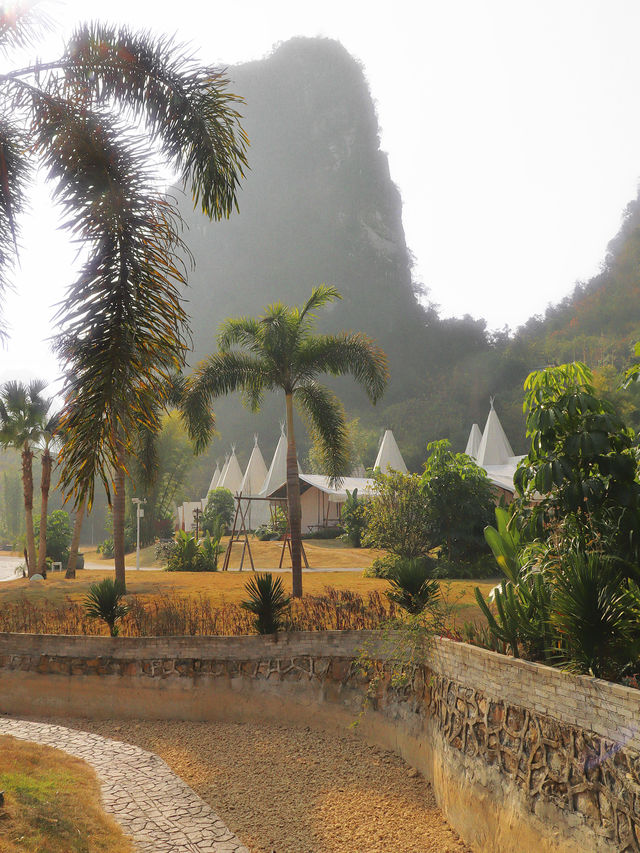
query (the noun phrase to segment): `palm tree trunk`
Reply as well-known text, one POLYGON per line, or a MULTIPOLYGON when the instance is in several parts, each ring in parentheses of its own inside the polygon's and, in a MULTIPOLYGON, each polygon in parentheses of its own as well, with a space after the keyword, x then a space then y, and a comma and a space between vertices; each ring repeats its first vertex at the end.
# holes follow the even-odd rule
POLYGON ((299 478, 296 447, 293 420, 293 407, 292 394, 286 394, 287 434, 288 443, 287 448, 287 495, 289 515, 289 528, 291 540, 292 572, 292 591, 293 597, 302 597, 301 525, 301 510, 299 478))
POLYGON ((28 574, 28 578, 37 572, 37 561, 33 522, 33 480, 32 467, 33 453, 28 443, 24 443, 22 453, 22 471, 23 489, 25 510, 28 574))
POLYGON ((51 478, 52 459, 48 444, 43 451, 42 460, 41 491, 41 507, 38 556, 38 572, 43 575, 46 568, 47 542, 47 525, 48 501, 51 478))
POLYGON ((77 507, 67 568, 66 577, 69 578, 73 576, 70 572, 75 572, 77 559, 79 548, 81 531, 86 505, 86 495, 82 500, 81 504, 77 507))
POLYGON ((116 468, 114 478, 113 517, 113 534, 114 546, 115 578, 120 584, 123 590, 126 590, 124 529, 125 523, 125 484, 124 445, 120 437, 116 434, 116 468))

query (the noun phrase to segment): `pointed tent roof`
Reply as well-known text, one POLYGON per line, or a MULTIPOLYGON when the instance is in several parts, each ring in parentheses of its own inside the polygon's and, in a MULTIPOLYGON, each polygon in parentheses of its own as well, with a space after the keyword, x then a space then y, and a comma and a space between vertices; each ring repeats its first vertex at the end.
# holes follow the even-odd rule
POLYGON ((282 486, 286 481, 286 471, 287 439, 284 430, 284 425, 281 423, 281 434, 266 478, 260 492, 260 496, 268 496, 282 486))
POLYGON ((479 450, 482 440, 482 434, 477 423, 474 423, 472 426, 466 448, 465 449, 464 453, 477 461, 479 450))
POLYGON ((490 401, 491 406, 478 451, 477 460, 478 464, 485 468, 488 466, 505 465, 509 459, 515 456, 493 405, 493 397, 490 401))
POLYGON ((384 474, 389 469, 397 471, 406 474, 408 470, 399 449, 393 434, 392 430, 387 429, 384 434, 374 466, 374 468, 379 468, 384 474))
POLYGON ((266 480, 268 473, 262 454, 258 445, 258 436, 254 435, 254 446, 243 478, 240 490, 242 494, 250 496, 259 494, 266 480))
POLYGON ((217 485, 221 475, 221 471, 218 463, 216 459, 216 467, 213 475, 207 492, 207 497, 209 493, 217 488, 217 485))
POLYGON ((240 489, 243 478, 242 472, 235 454, 235 447, 232 447, 232 451, 228 461, 217 485, 217 488, 225 488, 236 494, 240 489))

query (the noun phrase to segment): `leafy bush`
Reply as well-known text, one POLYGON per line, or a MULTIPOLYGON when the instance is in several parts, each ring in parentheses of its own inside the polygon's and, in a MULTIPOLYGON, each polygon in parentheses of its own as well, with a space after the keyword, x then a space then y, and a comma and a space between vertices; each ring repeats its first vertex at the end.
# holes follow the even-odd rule
POLYGON ((154 553, 156 561, 164 562, 167 563, 174 554, 177 548, 175 539, 162 539, 157 542, 155 546, 154 553))
POLYGON ((109 628, 111 637, 118 636, 119 630, 117 622, 129 612, 129 605, 122 602, 124 590, 120 583, 110 578, 106 578, 101 581, 91 585, 83 603, 86 613, 90 618, 99 619, 105 622, 109 628))
MULTIPOLYGON (((72 530, 68 512, 61 510, 56 510, 47 516, 47 555, 52 561, 66 563, 69 555, 69 547, 71 542, 72 530)), ((35 525, 35 535, 37 540, 40 530, 40 520, 38 519, 35 525)))
POLYGON ((439 582, 431 576, 432 561, 427 558, 412 558, 414 559, 402 558, 397 560, 387 577, 392 587, 386 594, 389 599, 411 614, 416 615, 420 613, 428 606, 437 602, 440 596, 439 582))
POLYGON ((345 531, 343 527, 337 526, 332 526, 330 527, 326 527, 320 528, 308 533, 304 534, 303 538, 313 540, 334 540, 340 538, 344 538, 345 531))
POLYGON ((281 577, 274 579, 271 573, 258 574, 247 582, 245 589, 249 596, 248 600, 243 600, 240 606, 244 609, 255 615, 254 626, 258 634, 274 634, 283 628, 285 624, 284 615, 290 604, 290 597, 286 595, 281 577))
POLYGON ((351 547, 358 548, 362 547, 362 539, 367 527, 367 521, 365 513, 365 500, 358 497, 358 491, 356 487, 352 492, 347 491, 347 498, 342 507, 340 516, 341 522, 345 529, 344 539, 351 547))
POLYGON ((495 504, 493 490, 484 470, 465 454, 451 452, 449 440, 440 440, 427 445, 428 456, 421 480, 421 487, 428 506, 428 527, 433 544, 442 548, 448 561, 459 560, 467 563, 486 550, 483 532, 485 527, 492 519, 495 504))
POLYGON ((218 565, 218 558, 223 549, 219 543, 223 534, 223 522, 219 520, 213 536, 208 533, 199 545, 193 534, 182 531, 177 531, 172 548, 165 546, 163 550, 169 554, 166 571, 191 571, 195 572, 208 571, 217 571, 218 565))
POLYGON ((433 546, 430 530, 430 510, 421 485, 421 478, 416 475, 399 473, 383 474, 376 470, 374 474, 376 493, 366 504, 364 512, 367 523, 367 531, 363 540, 365 545, 382 548, 400 557, 412 558, 426 556, 433 546))
POLYGON ((285 535, 288 525, 286 511, 279 506, 275 506, 272 510, 270 521, 262 525, 255 531, 254 535, 261 541, 277 540, 281 538, 285 535))
POLYGON ((223 525, 223 530, 231 526, 233 519, 235 507, 235 500, 230 490, 223 488, 219 488, 211 491, 208 495, 207 503, 201 518, 201 529, 203 533, 213 534, 217 527, 220 520, 223 525))

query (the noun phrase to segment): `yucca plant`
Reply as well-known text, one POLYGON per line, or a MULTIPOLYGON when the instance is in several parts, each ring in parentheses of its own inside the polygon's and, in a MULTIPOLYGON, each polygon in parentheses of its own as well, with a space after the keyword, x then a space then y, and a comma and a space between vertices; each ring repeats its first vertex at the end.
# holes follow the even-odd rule
POLYGON ((241 607, 255 615, 254 626, 259 634, 275 634, 285 626, 284 614, 289 608, 291 599, 285 592, 281 578, 274 578, 271 573, 263 573, 251 578, 244 586, 249 598, 241 602, 241 607))
POLYGON ((504 508, 495 507, 496 529, 489 524, 484 530, 484 537, 491 550, 498 565, 509 580, 514 583, 518 581, 522 565, 520 557, 521 549, 521 538, 520 533, 514 525, 509 526, 510 512, 504 508))
POLYGON ((110 578, 105 578, 101 581, 92 584, 83 602, 88 617, 100 619, 106 623, 109 628, 111 637, 118 636, 119 628, 116 623, 129 612, 129 605, 122 601, 125 591, 120 583, 110 578))
POLYGON ((415 615, 420 613, 427 607, 437 602, 440 597, 440 587, 438 581, 432 577, 432 570, 431 561, 426 558, 400 558, 396 562, 387 577, 392 587, 386 594, 389 600, 397 604, 409 613, 415 615))

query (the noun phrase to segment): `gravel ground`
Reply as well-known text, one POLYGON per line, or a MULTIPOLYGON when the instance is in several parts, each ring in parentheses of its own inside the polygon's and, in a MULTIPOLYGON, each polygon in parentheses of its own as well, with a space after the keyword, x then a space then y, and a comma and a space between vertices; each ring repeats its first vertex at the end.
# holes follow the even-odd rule
POLYGON ((129 742, 159 754, 219 815, 226 824, 255 853, 411 853, 468 853, 469 849, 450 828, 436 805, 430 785, 393 753, 369 746, 355 734, 338 735, 304 728, 266 724, 166 722, 160 721, 92 721, 73 719, 64 724, 129 742))

